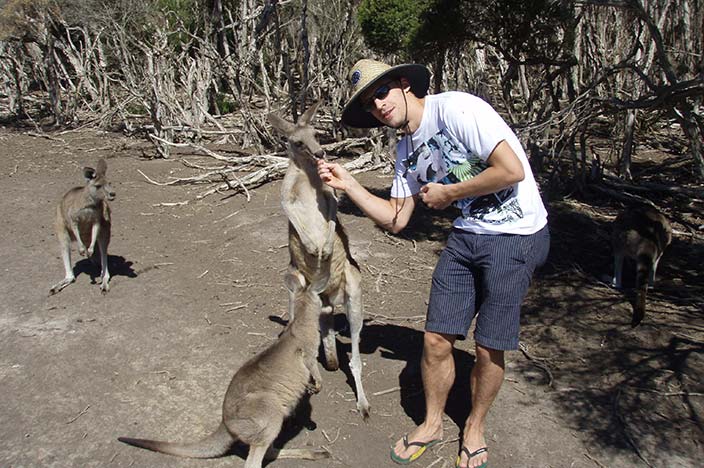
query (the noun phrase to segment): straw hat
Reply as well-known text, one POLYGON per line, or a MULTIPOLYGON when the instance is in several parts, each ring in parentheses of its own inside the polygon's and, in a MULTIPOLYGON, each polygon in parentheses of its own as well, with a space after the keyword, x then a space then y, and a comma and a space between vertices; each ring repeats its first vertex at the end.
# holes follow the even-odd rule
POLYGON ((409 82, 414 95, 420 98, 424 97, 427 93, 430 81, 430 71, 422 64, 401 64, 393 67, 378 61, 363 58, 353 65, 349 74, 352 95, 345 106, 342 113, 342 122, 350 127, 363 128, 378 127, 382 125, 372 114, 363 109, 359 97, 363 92, 385 77, 406 78, 409 82))

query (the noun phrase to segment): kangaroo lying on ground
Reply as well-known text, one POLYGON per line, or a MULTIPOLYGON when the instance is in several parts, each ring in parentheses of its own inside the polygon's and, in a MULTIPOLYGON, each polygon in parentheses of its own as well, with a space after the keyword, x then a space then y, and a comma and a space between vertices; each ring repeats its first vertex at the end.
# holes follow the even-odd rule
POLYGON ((114 200, 116 195, 106 177, 107 164, 104 159, 99 159, 96 169, 85 167, 83 171, 87 183, 85 187, 76 187, 68 191, 62 198, 56 209, 55 222, 55 231, 60 244, 61 254, 65 271, 65 278, 50 289, 50 294, 56 294, 76 280, 71 263, 71 241, 75 240, 78 245, 79 254, 90 257, 93 263, 97 263, 96 253, 100 257, 101 269, 101 290, 104 294, 109 291, 108 255, 107 251, 111 232, 111 214, 108 202, 114 200), (94 251, 97 242, 98 251, 94 251))
POLYGON ((614 276, 611 285, 617 288, 622 288, 622 276, 624 259, 627 257, 636 261, 636 298, 631 326, 635 327, 641 322, 645 314, 647 286, 653 287, 658 263, 664 251, 671 241, 672 237, 672 228, 667 218, 653 207, 644 205, 627 209, 618 215, 613 225, 612 242, 614 257, 614 276))
MULTIPOLYGON (((350 362, 350 368, 354 378, 357 395, 357 408, 365 420, 369 417, 369 406, 362 384, 362 366, 359 348, 360 335, 363 324, 361 277, 359 267, 351 255, 347 235, 337 219, 337 201, 333 189, 323 183, 317 174, 316 159, 324 157, 324 152, 316 138, 311 122, 320 103, 316 103, 301 116, 296 125, 274 114, 269 115, 269 121, 278 132, 287 138, 290 162, 282 184, 282 206, 289 220, 289 249, 290 257, 289 272, 309 281, 322 266, 330 269, 330 280, 321 296, 324 308, 320 323, 326 367, 332 371, 339 368, 333 324, 333 306, 344 304, 350 328, 352 356, 350 362)), ((293 310, 289 306, 289 316, 293 319, 293 310)))
POLYGON ((293 307, 296 312, 295 319, 290 322, 277 341, 261 353, 247 361, 234 375, 224 398, 221 424, 215 432, 198 442, 183 444, 121 437, 117 439, 131 445, 176 456, 195 458, 212 458, 225 455, 238 440, 250 446, 244 468, 260 468, 264 458, 295 458, 313 460, 328 458, 330 454, 325 450, 297 449, 274 449, 271 445, 278 435, 285 419, 292 413, 305 393, 318 393, 322 387, 317 359, 320 336, 318 324, 321 305, 319 294, 327 282, 327 272, 322 272, 315 284, 306 286, 297 275, 286 274, 285 283, 293 295, 293 307))

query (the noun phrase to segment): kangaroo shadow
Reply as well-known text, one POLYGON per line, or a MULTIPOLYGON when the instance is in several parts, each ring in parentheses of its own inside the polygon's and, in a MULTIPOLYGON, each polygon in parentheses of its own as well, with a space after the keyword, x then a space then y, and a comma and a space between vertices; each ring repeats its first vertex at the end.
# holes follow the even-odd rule
MULTIPOLYGON (((119 276, 123 276, 131 278, 136 278, 139 274, 132 268, 133 262, 126 260, 123 256, 108 255, 108 269, 111 277, 119 276)), ((89 275, 92 284, 96 283, 97 278, 100 278, 101 269, 100 260, 91 258, 85 258, 80 260, 74 265, 73 272, 76 277, 83 273, 89 275)))
MULTIPOLYGON (((312 431, 318 426, 311 420, 312 410, 310 402, 310 395, 305 395, 301 400, 291 416, 284 420, 281 430, 279 434, 271 445, 276 448, 283 448, 287 443, 293 439, 304 429, 312 431)), ((249 446, 240 441, 236 441, 224 456, 236 456, 244 459, 248 458, 249 446)), ((262 466, 267 466, 276 460, 271 460, 265 459, 262 466)))
MULTIPOLYGON (((311 431, 315 430, 317 426, 311 419, 312 413, 312 407, 310 403, 310 395, 306 394, 299 403, 291 416, 284 420, 281 430, 279 434, 272 444, 273 448, 283 448, 289 441, 293 439, 304 429, 311 431)), ((244 460, 248 457, 249 451, 249 446, 237 439, 222 457, 236 456, 244 460)), ((262 466, 266 466, 275 460, 265 459, 262 466)))

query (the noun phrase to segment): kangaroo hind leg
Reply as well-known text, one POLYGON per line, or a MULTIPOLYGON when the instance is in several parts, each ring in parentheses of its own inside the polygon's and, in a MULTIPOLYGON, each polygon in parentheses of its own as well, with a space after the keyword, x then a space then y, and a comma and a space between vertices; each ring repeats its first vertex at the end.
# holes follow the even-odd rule
POLYGON ((105 236, 101 235, 98 239, 98 249, 100 257, 101 271, 101 290, 103 294, 108 292, 109 288, 110 274, 108 268, 108 240, 105 236))
POLYGON ((359 270, 348 264, 346 268, 346 312, 350 326, 351 348, 352 354, 350 362, 350 369, 354 378, 357 396, 357 408, 365 421, 370 415, 370 406, 366 397, 362 382, 362 364, 359 346, 363 324, 363 312, 361 282, 361 275, 359 270))
POLYGON ((324 354, 325 366, 327 370, 333 371, 339 369, 339 361, 337 353, 337 347, 334 326, 334 308, 325 300, 320 317, 320 331, 324 354))
POLYGON ((62 260, 65 272, 64 279, 54 285, 50 289, 50 295, 56 294, 75 281, 75 277, 71 263, 71 254, 70 250, 71 246, 71 241, 70 234, 64 229, 57 229, 57 235, 59 242, 62 260))

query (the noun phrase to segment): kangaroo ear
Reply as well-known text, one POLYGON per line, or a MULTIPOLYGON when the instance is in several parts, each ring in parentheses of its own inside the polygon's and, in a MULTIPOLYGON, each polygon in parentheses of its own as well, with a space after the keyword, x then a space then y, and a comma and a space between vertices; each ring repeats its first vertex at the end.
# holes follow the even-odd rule
POLYGON ((105 160, 101 158, 101 159, 98 160, 97 164, 96 173, 99 175, 105 175, 105 174, 107 170, 107 164, 105 160))
POLYGON ((84 166, 83 171, 84 178, 88 181, 95 179, 96 175, 96 170, 90 167, 85 167, 84 166))
POLYGON ((295 293, 301 290, 305 287, 305 280, 300 273, 295 273, 287 272, 284 276, 284 283, 286 287, 290 292, 295 293))
POLYGON ((314 118, 317 111, 319 107, 323 101, 319 100, 309 107, 301 116, 298 121, 298 125, 307 125, 311 123, 314 118))
POLYGON ((277 131, 282 135, 286 137, 292 134, 295 129, 295 125, 277 115, 272 113, 267 116, 268 120, 273 127, 277 131))

